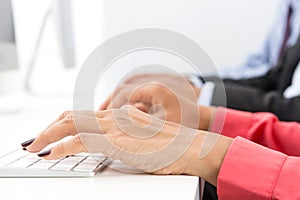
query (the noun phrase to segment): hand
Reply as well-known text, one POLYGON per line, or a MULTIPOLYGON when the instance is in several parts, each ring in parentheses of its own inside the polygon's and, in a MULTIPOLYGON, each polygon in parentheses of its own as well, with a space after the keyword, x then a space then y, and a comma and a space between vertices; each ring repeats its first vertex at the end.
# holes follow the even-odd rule
POLYGON ((186 174, 200 176, 213 183, 216 183, 218 172, 231 140, 222 136, 218 136, 218 142, 212 148, 210 143, 206 144, 202 144, 205 137, 216 136, 215 134, 191 129, 182 126, 171 122, 164 121, 149 115, 130 106, 119 109, 95 112, 91 111, 80 111, 65 112, 55 121, 51 125, 38 135, 35 139, 26 149, 31 152, 39 152, 48 145, 61 139, 67 136, 72 136, 72 138, 51 148, 51 150, 40 154, 46 159, 57 159, 65 156, 83 152, 100 152, 111 158, 120 160, 124 163, 145 171, 157 174, 186 174), (210 149, 210 152, 205 157, 200 159, 201 149, 210 149))
POLYGON ((186 85, 182 85, 188 82, 188 86, 192 88, 193 89, 196 96, 197 97, 199 96, 201 91, 200 88, 194 86, 186 77, 182 75, 178 75, 166 74, 161 73, 159 74, 139 74, 131 77, 127 79, 124 83, 129 84, 133 83, 138 84, 138 83, 142 84, 152 82, 156 82, 166 85, 172 84, 173 85, 181 91, 180 93, 185 91, 187 89, 186 85))
POLYGON ((163 74, 145 74, 132 77, 128 79, 114 91, 114 93, 100 106, 99 110, 103 110, 111 108, 119 108, 124 105, 132 105, 141 110, 154 116, 187 126, 191 128, 206 130, 209 125, 200 112, 200 108, 204 112, 211 112, 210 109, 203 107, 202 108, 198 107, 197 101, 200 90, 192 86, 185 77, 163 74))

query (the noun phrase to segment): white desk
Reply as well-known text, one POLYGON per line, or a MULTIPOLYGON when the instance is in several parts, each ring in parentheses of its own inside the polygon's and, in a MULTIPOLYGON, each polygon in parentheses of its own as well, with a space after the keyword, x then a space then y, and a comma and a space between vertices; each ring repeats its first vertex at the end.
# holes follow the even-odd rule
MULTIPOLYGON (((0 199, 20 200, 21 199, 52 199, 87 199, 91 200, 96 199, 152 199, 170 199, 174 200, 179 199, 190 200, 199 199, 198 194, 198 177, 184 176, 160 176, 141 174, 129 174, 114 170, 110 168, 106 168, 103 172, 92 178, 0 178, 0 199)), ((15 148, 21 142, 34 136, 60 114, 64 110, 70 109, 70 107, 63 107, 66 105, 71 105, 69 99, 51 99, 47 98, 38 98, 30 99, 22 111, 13 115, 0 115, 0 152, 5 152, 9 148, 15 148)))
POLYGON ((95 177, 91 178, 26 178, 4 178, 0 179, 0 189, 1 193, 0 198, 13 200, 28 199, 38 200, 43 199, 55 200, 56 199, 87 199, 91 200, 98 199, 129 199, 133 200, 148 199, 170 199, 175 200, 179 199, 190 200, 198 199, 198 178, 185 176, 162 176, 126 174, 114 171, 110 169, 106 169, 95 177))

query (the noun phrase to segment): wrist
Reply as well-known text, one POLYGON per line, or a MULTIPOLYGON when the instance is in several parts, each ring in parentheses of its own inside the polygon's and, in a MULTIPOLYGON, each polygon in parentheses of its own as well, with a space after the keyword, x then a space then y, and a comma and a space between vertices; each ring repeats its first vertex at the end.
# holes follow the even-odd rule
POLYGON ((220 169, 222 165, 224 159, 233 139, 227 137, 212 133, 198 130, 196 134, 193 142, 188 152, 189 166, 187 169, 187 174, 198 176, 206 180, 216 186, 220 169))
POLYGON ((208 131, 208 130, 213 119, 214 114, 214 110, 216 110, 212 107, 200 106, 199 104, 198 108, 199 114, 199 122, 198 129, 201 130, 208 131))

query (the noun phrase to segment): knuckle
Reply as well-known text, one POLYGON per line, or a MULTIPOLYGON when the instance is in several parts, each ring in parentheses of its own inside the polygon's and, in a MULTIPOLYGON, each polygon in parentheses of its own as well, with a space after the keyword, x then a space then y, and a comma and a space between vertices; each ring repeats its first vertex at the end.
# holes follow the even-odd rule
POLYGON ((64 120, 64 122, 70 124, 68 123, 72 123, 75 119, 75 115, 72 113, 67 113, 69 114, 65 115, 64 120))
POLYGON ((60 116, 61 119, 64 118, 72 112, 70 111, 64 111, 60 116))
POLYGON ((78 135, 80 134, 76 135, 73 137, 73 141, 74 145, 80 147, 80 150, 86 152, 88 151, 84 148, 80 135, 78 135))
POLYGON ((77 129, 75 121, 75 115, 72 113, 68 113, 70 114, 66 115, 63 121, 63 123, 65 123, 67 131, 67 135, 73 135, 76 131, 77 133, 77 129))
POLYGON ((129 111, 132 111, 137 109, 132 105, 128 104, 130 105, 126 105, 122 106, 120 110, 119 111, 123 114, 128 114, 129 111))
POLYGON ((59 143, 56 147, 56 151, 59 152, 57 153, 61 155, 64 154, 65 150, 64 144, 63 143, 59 143))
POLYGON ((106 118, 110 118, 108 117, 112 116, 112 112, 116 109, 109 109, 111 110, 107 110, 101 111, 96 113, 96 117, 99 119, 106 118))
POLYGON ((112 137, 110 137, 110 141, 112 145, 116 148, 120 150, 121 149, 122 149, 124 145, 124 141, 125 139, 119 135, 118 136, 116 135, 112 137))
POLYGON ((42 141, 48 143, 50 143, 48 141, 51 136, 51 134, 48 129, 47 129, 43 131, 36 137, 35 141, 42 141))

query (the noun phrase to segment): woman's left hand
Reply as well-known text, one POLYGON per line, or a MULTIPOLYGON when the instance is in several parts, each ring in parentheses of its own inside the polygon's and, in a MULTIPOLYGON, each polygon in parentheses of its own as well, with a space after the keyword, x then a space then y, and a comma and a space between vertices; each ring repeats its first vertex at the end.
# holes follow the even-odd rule
POLYGON ((159 119, 142 112, 131 106, 126 106, 118 109, 94 112, 90 111, 74 112, 65 112, 53 123, 36 137, 32 144, 25 148, 31 152, 38 152, 48 145, 61 139, 67 136, 74 136, 70 139, 51 148, 51 153, 43 157, 46 159, 57 159, 66 156, 82 152, 100 152, 114 159, 119 159, 125 163, 148 172, 153 172, 163 174, 177 174, 186 173, 188 157, 184 156, 196 138, 196 130, 186 128, 180 125, 159 119))
POLYGON ((82 152, 101 153, 111 158, 120 160, 124 163, 147 172, 158 174, 187 174, 199 176, 209 179, 214 176, 216 180, 216 172, 220 166, 214 167, 214 162, 219 163, 219 154, 214 153, 219 142, 223 143, 228 140, 220 136, 220 138, 214 147, 206 146, 206 144, 202 144, 204 137, 215 134, 187 128, 181 125, 159 119, 149 115, 131 106, 125 106, 120 109, 116 109, 96 112, 90 111, 85 111, 79 112, 73 111, 64 113, 54 122, 47 128, 38 135, 30 145, 25 148, 30 152, 39 152, 49 144, 60 140, 67 136, 72 136, 72 138, 53 147, 48 151, 42 154, 44 159, 57 159, 66 156, 82 152), (199 156, 201 148, 207 149, 211 148, 210 155, 200 159, 199 156))

